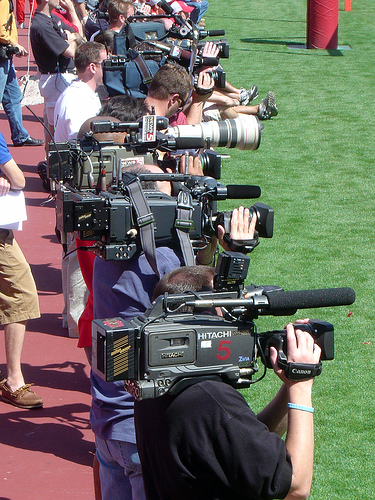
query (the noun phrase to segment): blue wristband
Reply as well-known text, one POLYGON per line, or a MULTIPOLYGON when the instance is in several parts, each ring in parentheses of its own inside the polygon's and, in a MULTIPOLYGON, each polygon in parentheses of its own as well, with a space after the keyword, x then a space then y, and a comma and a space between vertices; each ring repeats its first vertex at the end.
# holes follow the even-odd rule
POLYGON ((305 406, 292 403, 287 403, 287 407, 290 409, 294 409, 302 411, 305 411, 310 413, 314 413, 314 408, 312 407, 305 406))

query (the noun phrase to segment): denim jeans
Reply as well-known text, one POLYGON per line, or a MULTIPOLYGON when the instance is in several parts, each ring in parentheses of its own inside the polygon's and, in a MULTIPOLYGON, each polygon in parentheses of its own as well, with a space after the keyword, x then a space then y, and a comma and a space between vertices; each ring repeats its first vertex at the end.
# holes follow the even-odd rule
POLYGON ((12 59, 0 58, 0 101, 2 103, 9 122, 12 142, 16 144, 22 143, 28 139, 29 135, 27 131, 23 126, 22 121, 22 109, 21 107, 22 93, 19 87, 12 59))
POLYGON ((141 467, 136 445, 131 443, 114 440, 104 440, 96 436, 96 453, 99 464, 99 470, 102 500, 145 500, 145 497, 141 467))
POLYGON ((207 10, 209 6, 209 5, 208 1, 204 0, 200 1, 202 2, 186 1, 184 2, 195 9, 190 13, 190 18, 194 23, 198 23, 200 21, 207 10))

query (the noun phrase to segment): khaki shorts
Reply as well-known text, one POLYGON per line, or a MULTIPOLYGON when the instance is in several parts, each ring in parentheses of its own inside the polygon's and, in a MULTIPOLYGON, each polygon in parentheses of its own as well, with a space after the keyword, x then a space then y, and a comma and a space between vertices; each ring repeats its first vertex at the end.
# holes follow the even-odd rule
POLYGON ((0 229, 0 325, 21 322, 40 317, 38 298, 36 286, 30 267, 17 243, 11 230, 0 229))

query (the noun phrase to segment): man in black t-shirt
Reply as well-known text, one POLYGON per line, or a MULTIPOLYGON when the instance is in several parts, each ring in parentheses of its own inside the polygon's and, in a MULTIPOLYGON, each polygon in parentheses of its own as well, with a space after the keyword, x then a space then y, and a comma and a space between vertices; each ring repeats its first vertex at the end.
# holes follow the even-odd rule
MULTIPOLYGON (((53 136, 54 118, 54 108, 57 100, 60 95, 65 89, 76 77, 74 66, 74 57, 77 46, 82 42, 82 37, 70 27, 62 22, 60 18, 52 14, 52 10, 58 6, 59 0, 37 0, 37 8, 33 17, 30 30, 30 40, 35 61, 41 74, 39 82, 40 93, 44 98, 45 107, 44 112, 44 121, 53 136)), ((47 137, 46 144, 51 140, 47 137)), ((67 0, 68 4, 72 0, 67 0)))
MULTIPOLYGON (((236 500, 270 500, 275 498, 304 499, 308 497, 312 479, 314 439, 311 400, 313 379, 296 382, 287 379, 277 363, 277 350, 271 347, 271 362, 276 373, 284 383, 275 398, 259 414, 255 415, 239 391, 221 381, 205 380, 191 385, 173 397, 169 394, 156 398, 135 402, 135 421, 137 445, 141 463, 147 500, 236 500), (285 442, 280 438, 287 429, 285 442)), ((317 364, 320 358, 320 349, 309 334, 288 323, 286 330, 289 362, 317 364)), ((201 280, 202 269, 182 267, 164 276, 157 286, 154 295, 167 293, 181 293, 185 280, 193 292, 207 288, 207 280, 201 280), (198 276, 195 287, 195 272, 198 276)), ((212 270, 207 270, 207 277, 212 280, 212 270)))
POLYGON ((100 0, 97 8, 91 11, 88 15, 88 17, 84 26, 84 34, 88 42, 94 34, 98 32, 104 32, 109 26, 107 9, 108 5, 108 0, 100 0))

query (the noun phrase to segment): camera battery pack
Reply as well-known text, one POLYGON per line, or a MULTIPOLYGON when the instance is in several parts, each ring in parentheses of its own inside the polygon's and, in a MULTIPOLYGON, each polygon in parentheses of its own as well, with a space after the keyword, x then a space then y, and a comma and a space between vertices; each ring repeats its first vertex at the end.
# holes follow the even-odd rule
POLYGON ((92 324, 92 368, 94 372, 106 381, 112 381, 130 379, 135 377, 134 364, 135 340, 138 329, 131 323, 120 318, 109 318, 111 319, 94 320, 92 324))

